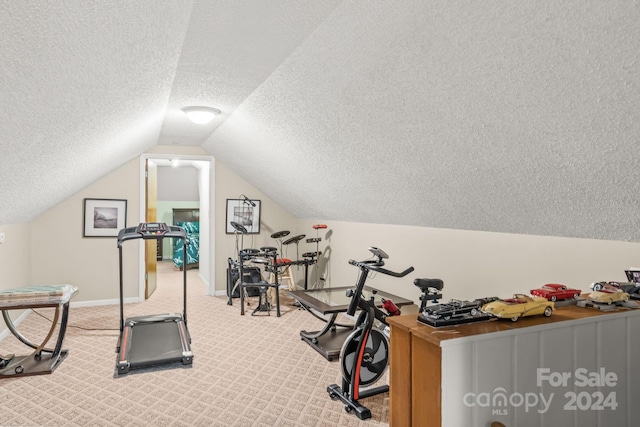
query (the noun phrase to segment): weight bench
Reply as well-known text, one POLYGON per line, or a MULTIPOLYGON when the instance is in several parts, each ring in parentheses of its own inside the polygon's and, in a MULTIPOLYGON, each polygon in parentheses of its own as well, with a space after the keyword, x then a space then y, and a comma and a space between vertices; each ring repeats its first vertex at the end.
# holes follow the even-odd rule
POLYGON ((69 303, 70 299, 77 291, 77 287, 70 285, 50 285, 0 290, 0 308, 5 323, 9 331, 22 343, 33 349, 32 353, 26 356, 4 355, 0 354, 0 378, 48 374, 52 373, 68 354, 68 350, 63 350, 62 345, 67 326, 69 303), (39 345, 32 343, 17 330, 9 314, 9 310, 16 310, 42 308, 55 307, 55 313, 50 330, 39 345), (55 347, 51 349, 45 347, 55 330, 59 319, 60 325, 55 347))

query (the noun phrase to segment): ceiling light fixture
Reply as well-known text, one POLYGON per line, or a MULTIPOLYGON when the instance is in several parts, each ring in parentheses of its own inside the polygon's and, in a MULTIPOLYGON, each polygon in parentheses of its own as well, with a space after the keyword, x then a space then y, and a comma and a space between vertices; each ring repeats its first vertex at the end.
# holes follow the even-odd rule
POLYGON ((206 124, 210 122, 217 115, 221 113, 221 111, 212 107, 200 106, 183 107, 182 110, 189 119, 193 122, 199 124, 206 124))

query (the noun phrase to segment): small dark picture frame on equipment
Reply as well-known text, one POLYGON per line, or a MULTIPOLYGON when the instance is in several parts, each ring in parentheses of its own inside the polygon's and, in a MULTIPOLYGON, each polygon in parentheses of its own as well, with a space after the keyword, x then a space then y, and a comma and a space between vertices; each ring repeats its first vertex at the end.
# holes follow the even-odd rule
POLYGON ((119 230, 126 227, 127 199, 101 199, 85 198, 83 201, 83 237, 117 237, 119 230))
POLYGON ((639 283, 640 285, 640 268, 632 268, 634 269, 625 270, 625 273, 629 282, 635 283, 639 283))
POLYGON ((246 199, 226 199, 226 213, 225 230, 226 234, 234 234, 238 230, 230 223, 234 222, 242 226, 247 230, 245 234, 260 234, 260 224, 261 200, 246 199))

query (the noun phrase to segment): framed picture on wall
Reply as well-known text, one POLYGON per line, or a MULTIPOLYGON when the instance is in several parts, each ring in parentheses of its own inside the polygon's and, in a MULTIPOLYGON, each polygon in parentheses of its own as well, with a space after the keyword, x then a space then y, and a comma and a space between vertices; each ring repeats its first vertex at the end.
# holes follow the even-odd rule
POLYGON ((260 234, 260 215, 261 201, 259 200, 239 199, 226 199, 226 234, 232 234, 238 232, 242 232, 242 230, 246 230, 246 234, 260 234))
POLYGON ((83 215, 84 219, 83 230, 83 237, 117 237, 119 230, 126 227, 126 220, 127 200, 123 199, 102 199, 84 198, 83 215))

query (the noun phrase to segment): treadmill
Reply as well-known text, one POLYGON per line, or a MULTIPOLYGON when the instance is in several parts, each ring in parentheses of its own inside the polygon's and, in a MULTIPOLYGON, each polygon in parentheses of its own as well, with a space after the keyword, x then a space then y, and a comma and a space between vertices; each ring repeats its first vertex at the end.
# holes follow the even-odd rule
POLYGON ((120 334, 116 350, 118 354, 116 365, 116 371, 117 375, 128 373, 130 369, 142 368, 151 366, 176 363, 180 362, 184 365, 191 365, 193 361, 193 354, 190 346, 191 340, 187 327, 187 269, 183 267, 183 312, 132 317, 124 319, 123 269, 122 254, 122 245, 124 241, 135 239, 152 239, 161 240, 165 238, 174 238, 183 239, 184 253, 187 254, 187 234, 183 227, 169 226, 164 223, 149 222, 151 223, 141 223, 137 226, 120 229, 118 236, 119 264, 120 300, 120 334))

